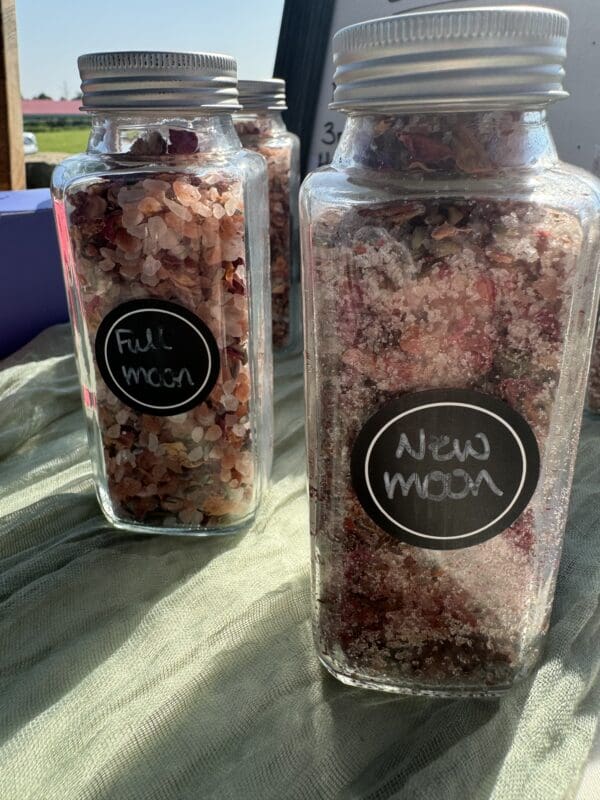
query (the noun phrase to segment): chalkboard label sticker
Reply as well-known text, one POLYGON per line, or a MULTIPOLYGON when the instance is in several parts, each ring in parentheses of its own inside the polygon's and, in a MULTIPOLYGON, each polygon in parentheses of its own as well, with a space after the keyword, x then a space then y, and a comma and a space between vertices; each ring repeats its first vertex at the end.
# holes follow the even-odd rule
POLYGON ((432 550, 454 550, 481 544, 500 534, 516 522, 527 507, 537 488, 540 474, 540 455, 535 435, 524 418, 499 399, 470 390, 436 390, 407 395, 389 403, 368 420, 360 432, 353 447, 351 465, 353 487, 362 506, 373 521, 386 532, 408 544, 432 550))
POLYGON ((191 410, 206 399, 214 387, 220 371, 220 354, 215 338, 207 325, 188 309, 168 301, 144 299, 125 302, 112 310, 102 321, 98 329, 95 342, 96 361, 100 372, 109 389, 126 405, 140 412, 157 416, 172 416, 191 410))

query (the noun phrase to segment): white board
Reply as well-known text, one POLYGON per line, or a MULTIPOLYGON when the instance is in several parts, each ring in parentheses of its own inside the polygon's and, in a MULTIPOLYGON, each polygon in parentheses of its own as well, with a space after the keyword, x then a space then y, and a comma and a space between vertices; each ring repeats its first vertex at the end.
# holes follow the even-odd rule
MULTIPOLYGON (((561 157, 565 160, 590 170, 593 165, 600 142, 600 0, 540 0, 539 4, 566 12, 571 17, 571 30, 567 68, 567 87, 572 95, 568 100, 557 104, 550 110, 550 120, 561 157)), ((311 170, 330 161, 344 125, 344 115, 327 109, 333 94, 331 36, 318 101, 313 138, 310 147, 308 167, 311 170)), ((464 0, 442 3, 425 0, 337 0, 334 12, 331 34, 345 26, 357 22, 424 7, 483 6, 486 0, 464 0)), ((516 5, 519 0, 502 0, 502 5, 516 5)))

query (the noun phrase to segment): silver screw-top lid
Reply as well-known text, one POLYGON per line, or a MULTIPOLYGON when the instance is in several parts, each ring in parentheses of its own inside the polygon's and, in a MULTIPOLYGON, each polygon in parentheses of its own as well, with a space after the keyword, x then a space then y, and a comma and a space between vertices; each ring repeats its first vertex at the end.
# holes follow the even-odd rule
POLYGON ((338 31, 333 38, 335 92, 331 109, 372 111, 378 108, 397 111, 494 109, 504 107, 534 109, 568 96, 563 86, 569 19, 563 12, 530 6, 467 8, 406 14, 359 23, 338 31))
POLYGON ((265 80, 240 80, 238 84, 240 102, 244 109, 249 111, 268 110, 284 111, 287 107, 286 102, 286 85, 284 79, 273 79, 265 80))
POLYGON ((231 112, 239 109, 237 82, 237 67, 235 59, 226 55, 196 52, 127 51, 85 54, 79 57, 78 66, 82 82, 82 109, 90 112, 117 110, 144 111, 164 110, 186 112, 197 110, 213 110, 231 112))

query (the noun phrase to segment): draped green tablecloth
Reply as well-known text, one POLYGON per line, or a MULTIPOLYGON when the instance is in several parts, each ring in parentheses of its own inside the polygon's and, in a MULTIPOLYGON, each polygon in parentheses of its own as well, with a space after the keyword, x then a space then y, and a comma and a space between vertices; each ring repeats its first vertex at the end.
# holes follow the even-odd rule
POLYGON ((593 741, 600 705, 600 608, 600 422, 585 421, 566 545, 552 625, 542 665, 535 677, 499 701, 406 699, 346 688, 321 672, 311 644, 310 624, 308 515, 305 493, 301 364, 296 358, 280 365, 276 381, 276 454, 273 486, 254 527, 241 536, 215 540, 133 536, 112 530, 101 516, 93 491, 69 331, 64 327, 51 329, 5 364, 0 379, 0 800, 320 800, 388 800, 562 800, 575 794, 578 777, 593 741))

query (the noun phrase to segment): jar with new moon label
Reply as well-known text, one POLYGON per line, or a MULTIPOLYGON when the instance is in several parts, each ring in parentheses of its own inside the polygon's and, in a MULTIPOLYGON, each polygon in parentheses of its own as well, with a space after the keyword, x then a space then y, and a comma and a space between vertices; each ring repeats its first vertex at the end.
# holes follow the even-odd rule
POLYGON ((92 114, 92 128, 87 153, 67 159, 54 173, 52 190, 98 497, 106 516, 117 526, 152 532, 208 534, 233 531, 253 519, 267 476, 272 435, 270 296, 267 262, 268 242, 267 177, 263 158, 242 149, 233 125, 232 112, 239 109, 235 60, 227 56, 201 53, 121 52, 84 55, 79 59, 84 109, 92 114))
POLYGON ((309 175, 300 194, 305 306, 309 481, 313 559, 315 637, 320 659, 344 683, 396 692, 482 695, 501 692, 526 675, 537 659, 548 622, 563 539, 596 315, 600 186, 594 178, 559 161, 546 118, 547 105, 566 96, 563 85, 568 19, 561 12, 514 6, 422 12, 362 23, 339 31, 334 38, 334 107, 348 116, 332 165, 309 175))

